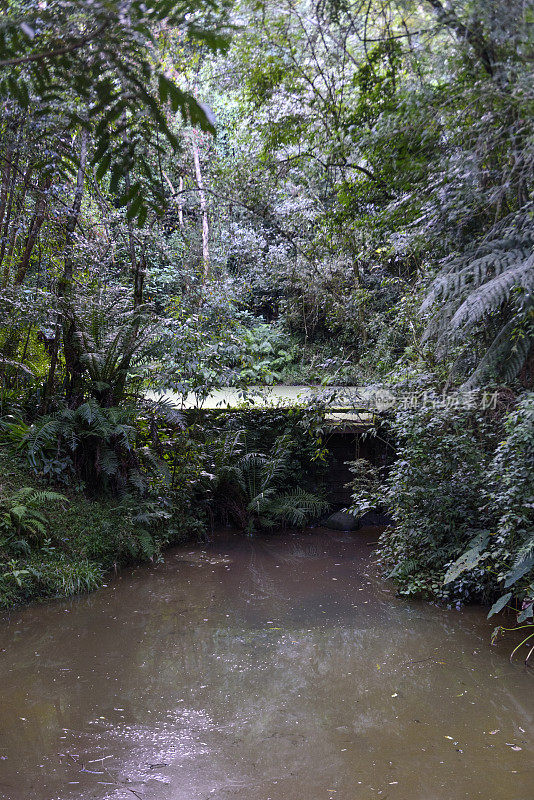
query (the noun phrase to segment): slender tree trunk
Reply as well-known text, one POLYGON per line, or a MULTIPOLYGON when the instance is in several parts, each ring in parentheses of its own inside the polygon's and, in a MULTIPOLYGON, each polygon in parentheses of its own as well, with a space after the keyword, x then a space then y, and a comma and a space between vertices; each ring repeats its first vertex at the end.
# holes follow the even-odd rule
POLYGON ((4 226, 4 233, 2 237, 2 242, 0 246, 0 266, 3 263, 6 246, 9 240, 9 246, 7 252, 7 260, 4 267, 5 285, 8 285, 10 269, 13 259, 13 255, 18 234, 24 214, 24 204, 33 173, 33 165, 29 165, 26 170, 24 175, 22 188, 19 196, 16 201, 16 210, 10 234, 9 233, 9 228, 14 197, 14 190, 10 195, 4 226))
POLYGON ((72 305, 69 301, 72 291, 73 269, 73 243, 74 233, 79 216, 83 197, 86 164, 87 160, 88 135, 86 129, 82 128, 80 138, 80 152, 76 186, 72 205, 67 216, 65 231, 64 269, 63 275, 58 287, 58 299, 64 299, 63 324, 57 321, 56 326, 56 332, 51 352, 51 361, 43 398, 43 410, 46 411, 52 394, 61 341, 61 333, 63 333, 63 339, 65 362, 67 377, 67 399, 72 403, 78 401, 78 393, 81 374, 81 370, 76 350, 74 346, 75 326, 74 317, 72 313, 72 305))
POLYGON ((136 266, 134 274, 134 308, 138 308, 142 304, 143 300, 144 283, 146 272, 146 262, 144 251, 136 262, 136 266))
POLYGON ((180 176, 179 181, 179 190, 177 202, 178 206, 178 216, 179 226, 182 231, 184 227, 183 212, 183 195, 184 181, 183 176, 180 176))
MULTIPOLYGON (((128 242, 132 275, 133 279, 133 296, 134 310, 143 303, 143 293, 146 264, 144 251, 138 259, 137 255, 133 223, 132 219, 127 218, 128 238, 128 242)), ((130 177, 128 171, 125 175, 125 189, 128 194, 130 188, 130 177)), ((127 208, 129 209, 130 205, 129 202, 127 208)))
MULTIPOLYGON (((125 345, 126 351, 117 368, 117 378, 107 394, 105 405, 118 405, 122 402, 125 393, 127 373, 131 362, 134 344, 139 334, 140 324, 140 317, 135 314, 131 327, 128 340, 125 345)), ((130 265, 133 281, 133 303, 135 311, 142 304, 143 300, 144 281, 146 272, 146 257, 144 245, 139 256, 138 256, 132 219, 127 219, 128 243, 130 258, 130 265)), ((125 173, 125 189, 128 193, 130 189, 130 174, 125 173)))
MULTIPOLYGON (((9 143, 2 172, 0 191, 0 229, 3 223, 11 176, 12 161, 14 152, 14 142, 13 140, 9 143)), ((15 167, 13 170, 13 174, 15 174, 15 167)))
POLYGON ((184 181, 183 176, 180 176, 179 181, 179 190, 177 194, 167 174, 163 171, 163 175, 171 191, 173 196, 176 200, 178 215, 179 228, 184 229, 183 210, 183 195, 184 181))
POLYGON ((23 284, 30 262, 31 256, 41 228, 44 222, 47 208, 47 195, 52 183, 52 176, 48 175, 40 188, 40 195, 36 202, 36 206, 32 220, 30 224, 22 257, 19 263, 14 281, 15 287, 23 284))
POLYGON ((495 77, 495 56, 493 42, 485 38, 479 23, 474 23, 464 24, 456 14, 453 7, 449 5, 447 7, 439 0, 426 0, 429 5, 433 8, 437 18, 440 23, 454 32, 458 39, 467 41, 486 72, 491 78, 495 77))
MULTIPOLYGON (((3 207, 2 214, 3 227, 0 248, 0 266, 2 266, 6 247, 9 236, 9 229, 15 192, 16 178, 16 168, 18 164, 19 156, 17 152, 14 161, 9 191, 9 198, 7 202, 7 207, 3 207)), ((2 284, 5 288, 9 282, 10 262, 9 258, 4 268, 3 280, 2 284)), ((6 188, 6 198, 7 196, 7 186, 6 188)), ((13 234, 16 233, 14 229, 13 234)))
POLYGON ((80 153, 76 187, 72 206, 67 217, 66 228, 65 247, 64 270, 64 280, 67 285, 65 289, 69 290, 72 283, 73 273, 73 261, 72 257, 73 241, 73 236, 79 216, 84 192, 85 173, 87 158, 88 138, 88 134, 86 129, 82 127, 80 139, 80 153))
POLYGON ((192 144, 193 157, 195 170, 195 175, 199 198, 202 222, 202 249, 203 271, 203 282, 204 284, 209 276, 210 267, 209 244, 209 227, 207 205, 200 163, 199 151, 197 143, 193 139, 192 144))
MULTIPOLYGON (((43 222, 46 210, 46 197, 39 197, 36 202, 36 208, 30 224, 22 259, 13 285, 17 287, 22 284, 30 261, 31 254, 43 222)), ((17 152, 14 161, 9 199, 5 213, 4 227, 0 249, 0 266, 4 261, 6 244, 8 239, 13 202, 15 196, 18 156, 17 152)), ((16 320, 3 344, 3 354, 11 359, 15 359, 22 336, 22 328, 16 320)), ((7 288, 10 278, 10 270, 13 254, 17 239, 19 214, 18 213, 12 226, 9 250, 4 264, 2 286, 7 288)), ((19 201, 19 206, 23 206, 31 172, 31 167, 28 167, 24 181, 22 196, 19 201)))
POLYGON ((51 349, 51 360, 42 400, 42 412, 46 413, 48 410, 50 399, 52 395, 54 383, 55 373, 57 365, 61 336, 61 327, 58 320, 56 323, 56 331, 53 343, 51 349))
POLYGON ((534 387, 534 342, 532 344, 524 364, 519 374, 519 379, 523 387, 530 390, 534 387))
POLYGON ((82 371, 75 343, 76 325, 73 310, 72 296, 73 292, 73 246, 74 234, 80 213, 84 190, 88 143, 88 131, 82 127, 80 137, 80 150, 76 186, 72 205, 67 216, 65 235, 64 270, 60 290, 64 296, 65 304, 63 323, 63 343, 67 381, 66 397, 68 402, 75 405, 80 401, 82 371))

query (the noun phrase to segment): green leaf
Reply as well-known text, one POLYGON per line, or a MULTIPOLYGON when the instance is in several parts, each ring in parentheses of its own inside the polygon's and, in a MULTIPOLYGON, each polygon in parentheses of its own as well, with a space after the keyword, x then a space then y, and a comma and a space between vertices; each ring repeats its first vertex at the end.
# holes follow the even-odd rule
POLYGON ((101 180, 104 175, 108 170, 111 162, 111 153, 107 153, 101 160, 96 171, 95 176, 98 181, 101 180))
POLYGON ((489 532, 483 532, 470 542, 471 547, 464 553, 451 565, 444 578, 443 585, 450 583, 460 576, 460 574, 473 568, 479 563, 483 555, 483 549, 486 545, 489 539, 489 532))
POLYGON ((123 193, 117 200, 117 205, 120 209, 125 206, 139 196, 141 190, 141 186, 139 181, 135 181, 130 187, 128 191, 123 193))
POLYGON ((509 592, 499 598, 493 605, 490 610, 487 617, 488 619, 495 614, 499 613, 506 605, 512 597, 512 592, 509 592))
POLYGON ((514 569, 507 574, 505 582, 505 588, 512 586, 534 567, 534 552, 516 565, 514 569))
POLYGON ((160 74, 158 80, 158 92, 161 103, 166 103, 168 99, 169 95, 169 88, 170 81, 162 74, 160 74))
POLYGON ((17 100, 22 107, 27 107, 29 103, 29 99, 28 90, 25 83, 22 81, 17 81, 10 75, 7 80, 9 91, 17 100))
POLYGON ((525 607, 517 618, 517 623, 521 623, 534 616, 534 608, 533 603, 531 603, 525 607))
POLYGON ((118 187, 123 171, 121 165, 114 163, 111 171, 110 186, 110 192, 114 195, 117 191, 118 187))
POLYGON ((139 211, 137 223, 139 227, 143 227, 146 221, 148 211, 146 205, 143 205, 139 211))
POLYGON ((130 220, 134 219, 140 211, 143 203, 142 198, 138 193, 131 203, 128 207, 126 214, 127 219, 130 220))

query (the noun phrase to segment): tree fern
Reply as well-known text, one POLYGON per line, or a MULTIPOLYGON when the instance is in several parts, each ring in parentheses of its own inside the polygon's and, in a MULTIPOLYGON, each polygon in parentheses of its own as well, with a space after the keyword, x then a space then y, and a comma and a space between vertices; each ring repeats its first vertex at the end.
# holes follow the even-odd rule
POLYGON ((421 309, 423 314, 429 314, 424 338, 436 340, 438 354, 445 354, 449 346, 474 336, 482 323, 487 333, 491 326, 497 328, 481 359, 468 379, 467 385, 475 386, 497 377, 507 380, 513 379, 523 367, 532 346, 534 323, 534 231, 532 224, 534 204, 530 203, 518 212, 509 216, 493 227, 485 239, 463 252, 445 260, 438 275, 431 286, 421 309))
POLYGON ((111 295, 106 301, 90 302, 88 306, 84 305, 77 308, 70 307, 64 311, 75 331, 73 343, 79 363, 82 367, 86 393, 93 396, 102 406, 114 406, 122 399, 127 381, 135 365, 144 361, 153 350, 157 342, 155 323, 150 324, 145 308, 130 309, 122 306, 122 298, 111 295))
POLYGON ((478 364, 475 370, 464 384, 464 389, 471 389, 491 381, 495 374, 495 365, 500 365, 499 374, 503 381, 512 381, 522 368, 529 354, 532 342, 530 337, 525 335, 514 338, 514 333, 524 322, 523 314, 518 314, 502 327, 483 357, 478 364))
POLYGON ((92 398, 75 409, 64 409, 40 418, 31 427, 18 422, 11 425, 3 424, 9 437, 24 454, 35 470, 64 481, 73 473, 86 482, 91 489, 110 489, 122 492, 128 485, 140 492, 146 491, 148 474, 163 474, 162 466, 157 458, 148 449, 136 446, 135 409, 126 405, 119 408, 103 408, 92 398))
POLYGON ((450 325, 451 332, 465 331, 490 314, 499 310, 510 298, 512 290, 521 289, 530 295, 534 290, 534 253, 519 264, 515 263, 492 279, 488 280, 476 290, 470 292, 455 313, 451 320, 450 325))

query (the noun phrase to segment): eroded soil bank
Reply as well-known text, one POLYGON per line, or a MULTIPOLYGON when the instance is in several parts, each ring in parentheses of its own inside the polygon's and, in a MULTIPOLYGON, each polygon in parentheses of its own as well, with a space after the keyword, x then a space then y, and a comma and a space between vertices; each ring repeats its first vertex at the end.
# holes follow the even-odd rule
POLYGON ((371 562, 370 531, 345 534, 319 530, 252 539, 225 534, 205 548, 186 547, 167 553, 165 564, 126 573, 93 595, 13 612, 0 623, 0 797, 4 800, 133 800, 357 800, 377 797, 392 800, 532 800, 534 783, 534 708, 532 675, 508 662, 510 642, 491 647, 485 609, 470 608, 457 613, 395 598, 392 588, 377 579, 371 562))

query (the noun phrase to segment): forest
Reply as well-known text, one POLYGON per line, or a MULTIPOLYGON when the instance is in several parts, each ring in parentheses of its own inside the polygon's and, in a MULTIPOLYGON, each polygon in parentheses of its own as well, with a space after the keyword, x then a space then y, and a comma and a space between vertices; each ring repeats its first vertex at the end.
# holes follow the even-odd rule
POLYGON ((395 522, 381 534, 376 558, 399 594, 456 607, 475 602, 490 605, 492 615, 509 605, 508 628, 518 624, 531 637, 534 596, 534 5, 526 0, 238 0, 5 0, 0 13, 0 464, 0 602, 4 610, 34 600, 94 590, 123 566, 162 559, 166 547, 189 541, 207 541, 218 526, 229 525, 247 535, 288 526, 302 528, 324 515, 329 503, 322 484, 329 462, 324 399, 262 414, 204 414, 201 404, 212 392, 231 387, 246 395, 256 386, 374 387, 393 391, 398 401, 380 414, 380 430, 395 451, 386 465, 353 461, 352 513, 384 508, 395 522), (193 396, 199 408, 187 411, 169 398, 193 396))

